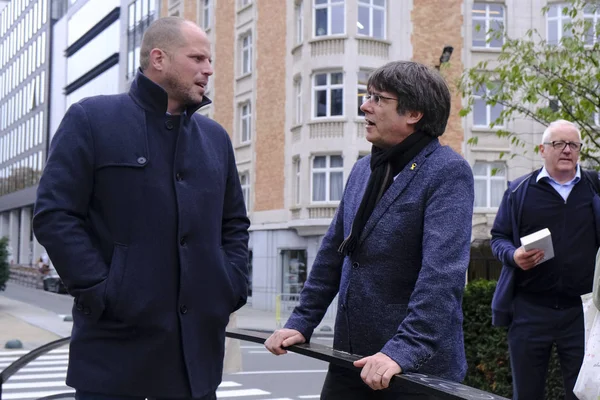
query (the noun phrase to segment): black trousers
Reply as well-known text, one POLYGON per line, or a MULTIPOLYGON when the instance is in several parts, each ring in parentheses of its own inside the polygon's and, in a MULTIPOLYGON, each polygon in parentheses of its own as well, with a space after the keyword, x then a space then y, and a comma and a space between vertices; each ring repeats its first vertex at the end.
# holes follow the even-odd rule
POLYGON ((393 385, 393 381, 389 388, 382 390, 373 390, 363 382, 360 376, 360 370, 352 370, 341 367, 330 365, 322 390, 320 399, 323 400, 433 400, 436 398, 430 396, 414 392, 410 392, 401 389, 393 385))
POLYGON ((508 336, 513 382, 513 400, 545 400, 545 386, 551 350, 554 343, 557 347, 565 392, 565 400, 578 400, 573 393, 573 389, 584 358, 584 343, 585 337, 583 311, 582 306, 578 306, 559 309, 535 304, 521 296, 517 295, 514 300, 513 321, 508 332, 508 336))

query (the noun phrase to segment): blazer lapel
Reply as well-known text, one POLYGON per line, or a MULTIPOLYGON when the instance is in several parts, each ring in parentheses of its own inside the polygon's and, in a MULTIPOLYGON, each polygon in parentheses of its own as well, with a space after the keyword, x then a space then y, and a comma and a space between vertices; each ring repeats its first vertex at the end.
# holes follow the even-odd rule
POLYGON ((382 197, 375 207, 362 232, 357 247, 361 245, 390 206, 404 191, 409 185, 426 159, 428 155, 440 146, 438 140, 434 140, 426 147, 412 160, 408 164, 398 175, 395 180, 382 197))

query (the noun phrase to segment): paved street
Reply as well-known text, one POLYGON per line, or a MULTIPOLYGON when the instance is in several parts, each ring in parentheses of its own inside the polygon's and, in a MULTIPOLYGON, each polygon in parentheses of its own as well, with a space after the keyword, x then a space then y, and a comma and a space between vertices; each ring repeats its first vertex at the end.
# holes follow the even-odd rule
MULTIPOLYGON (((242 344, 243 371, 225 375, 218 391, 218 398, 241 399, 270 399, 284 400, 317 398, 324 378, 326 367, 325 363, 308 359, 291 353, 283 357, 274 357, 267 353, 261 345, 242 344)), ((64 347, 53 351, 31 363, 7 382, 3 387, 3 400, 28 400, 72 391, 65 383, 68 355, 68 348, 64 347)), ((0 370, 6 368, 9 364, 28 351, 1 351, 0 356, 0 370)))
MULTIPOLYGON (((242 368, 240 372, 223 375, 223 382, 218 391, 218 398, 261 400, 294 400, 318 398, 328 364, 292 353, 277 357, 267 352, 262 345, 246 342, 241 342, 242 368)), ((26 400, 71 391, 65 384, 65 379, 68 355, 68 346, 53 351, 33 362, 9 380, 3 387, 2 400, 26 400)), ((6 291, 0 293, 7 298, 43 308, 56 316, 56 324, 71 324, 62 320, 61 316, 70 314, 73 299, 67 295, 59 295, 13 284, 9 284, 6 291)), ((238 316, 238 328, 249 328, 245 325, 253 323, 251 327, 256 328, 260 324, 264 325, 270 322, 270 314, 247 310, 238 316)), ((0 371, 29 350, 19 350, 15 351, 3 350, 0 354, 0 371)), ((316 337, 313 341, 327 345, 332 345, 332 337, 316 337)))

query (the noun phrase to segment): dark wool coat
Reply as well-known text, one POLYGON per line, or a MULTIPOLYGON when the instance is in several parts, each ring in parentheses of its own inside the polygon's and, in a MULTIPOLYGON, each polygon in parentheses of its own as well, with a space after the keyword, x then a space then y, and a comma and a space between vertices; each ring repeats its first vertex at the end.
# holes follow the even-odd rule
POLYGON ((467 368, 464 348, 461 305, 469 259, 474 193, 472 169, 461 156, 434 140, 403 169, 375 207, 360 237, 357 248, 351 256, 342 257, 337 249, 348 234, 366 188, 370 173, 370 156, 357 162, 348 180, 341 203, 322 244, 302 293, 300 303, 285 327, 299 330, 308 340, 335 295, 339 292, 334 341, 334 349, 365 356, 382 352, 398 363, 404 372, 421 372, 456 381, 463 380, 467 368))
POLYGON ((33 223, 34 234, 46 250, 75 301, 67 384, 77 389, 115 395, 158 397, 201 397, 215 390, 221 381, 225 332, 230 313, 242 306, 247 298, 248 220, 229 135, 219 124, 194 112, 201 106, 210 103, 208 99, 180 116, 167 116, 167 93, 139 72, 129 93, 85 99, 69 108, 51 144, 48 160, 39 185, 33 223), (158 142, 159 138, 172 142, 172 154, 158 142))

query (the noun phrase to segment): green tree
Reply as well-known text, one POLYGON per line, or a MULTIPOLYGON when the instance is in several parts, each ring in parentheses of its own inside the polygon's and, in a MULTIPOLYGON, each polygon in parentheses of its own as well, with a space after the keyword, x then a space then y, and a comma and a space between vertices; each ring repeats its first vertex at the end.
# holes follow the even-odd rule
MULTIPOLYGON (((459 83, 459 88, 467 101, 466 105, 461 111, 461 116, 467 116, 473 109, 475 93, 481 95, 489 106, 500 104, 504 107, 498 118, 492 123, 492 127, 506 127, 508 122, 516 118, 532 119, 546 126, 555 119, 566 119, 576 123, 580 126, 584 143, 581 158, 593 166, 600 166, 600 140, 598 131, 600 104, 600 30, 593 17, 599 6, 598 0, 571 0, 559 6, 558 10, 551 5, 542 9, 543 13, 562 13, 563 30, 561 39, 556 43, 549 42, 535 29, 529 30, 523 37, 511 38, 500 32, 489 32, 489 41, 500 35, 504 35, 504 44, 496 61, 485 61, 464 72, 459 83)), ((507 129, 498 129, 497 134, 502 137, 507 137, 511 144, 525 153, 531 149, 518 133, 507 129)), ((469 139, 469 144, 477 144, 477 136, 469 139)))
POLYGON ((8 257, 8 237, 4 236, 4 237, 0 238, 0 291, 5 290, 5 286, 7 281, 8 281, 10 272, 9 268, 8 257))

